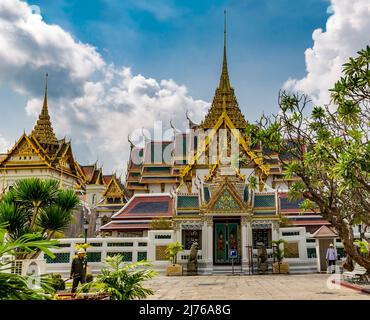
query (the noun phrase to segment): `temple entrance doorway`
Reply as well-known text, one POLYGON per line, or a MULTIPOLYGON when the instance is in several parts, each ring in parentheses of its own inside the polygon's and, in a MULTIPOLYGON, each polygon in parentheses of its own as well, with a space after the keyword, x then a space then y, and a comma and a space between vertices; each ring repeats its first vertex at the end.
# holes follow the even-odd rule
POLYGON ((214 250, 213 261, 215 265, 232 265, 232 259, 230 256, 230 250, 236 250, 238 256, 234 260, 234 265, 240 265, 241 261, 241 238, 240 217, 235 217, 229 218, 222 217, 218 218, 214 218, 214 228, 213 232, 214 244, 214 250))

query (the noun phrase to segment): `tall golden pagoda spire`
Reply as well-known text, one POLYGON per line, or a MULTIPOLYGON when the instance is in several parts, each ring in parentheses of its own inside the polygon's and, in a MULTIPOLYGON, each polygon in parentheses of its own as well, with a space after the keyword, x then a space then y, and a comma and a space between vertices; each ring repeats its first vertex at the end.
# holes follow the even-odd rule
POLYGON ((212 105, 207 114, 205 118, 200 125, 200 128, 207 129, 213 128, 224 111, 225 111, 235 127, 238 129, 243 129, 246 127, 247 123, 238 105, 238 103, 234 93, 234 89, 231 87, 230 82, 228 70, 227 59, 226 17, 226 9, 224 12, 224 28, 223 51, 223 59, 222 68, 219 85, 216 89, 215 95, 213 100, 212 105))
POLYGON ((227 91, 231 89, 228 71, 227 60, 226 31, 226 10, 224 10, 224 43, 223 56, 223 60, 222 71, 220 79, 219 88, 220 89, 223 91, 227 91))
POLYGON ((54 149, 53 147, 58 145, 57 139, 53 130, 48 111, 48 102, 47 98, 48 92, 48 74, 46 74, 45 87, 43 106, 41 112, 33 130, 32 134, 43 147, 47 149, 54 149))

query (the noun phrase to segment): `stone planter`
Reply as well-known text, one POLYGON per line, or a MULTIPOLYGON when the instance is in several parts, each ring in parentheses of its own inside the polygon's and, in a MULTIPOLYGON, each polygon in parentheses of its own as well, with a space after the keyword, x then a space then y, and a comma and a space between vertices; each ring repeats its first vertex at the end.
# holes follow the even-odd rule
POLYGON ((172 265, 168 265, 166 269, 166 275, 169 276, 182 276, 183 274, 183 269, 182 265, 176 264, 170 264, 172 265))
POLYGON ((273 273, 289 274, 289 264, 286 262, 279 262, 281 263, 276 262, 274 263, 273 264, 273 273), (280 273, 279 270, 279 264, 280 266, 280 273))

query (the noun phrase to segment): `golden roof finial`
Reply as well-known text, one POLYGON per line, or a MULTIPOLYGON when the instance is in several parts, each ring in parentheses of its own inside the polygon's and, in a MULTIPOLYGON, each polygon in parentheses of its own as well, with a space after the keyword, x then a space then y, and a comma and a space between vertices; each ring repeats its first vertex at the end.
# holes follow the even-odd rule
POLYGON ((210 109, 208 111, 207 115, 201 123, 199 127, 205 129, 210 129, 214 127, 221 116, 223 112, 227 111, 226 112, 235 127, 239 129, 243 129, 246 127, 247 123, 238 105, 236 97, 234 93, 234 89, 231 87, 229 78, 227 60, 227 40, 226 36, 227 28, 226 14, 226 10, 224 10, 224 44, 222 70, 219 85, 216 89, 215 95, 210 109))
POLYGON ((31 134, 37 139, 39 143, 45 146, 50 145, 58 145, 58 142, 53 130, 51 123, 50 118, 48 111, 48 74, 46 74, 44 99, 42 110, 31 134))
POLYGON ((226 91, 230 90, 230 84, 228 72, 227 59, 226 40, 226 26, 227 28, 226 19, 226 10, 224 10, 224 46, 223 61, 222 70, 219 87, 222 91, 226 91))
POLYGON ((48 91, 48 73, 46 73, 45 80, 45 87, 44 98, 42 110, 42 114, 47 115, 48 113, 47 97, 48 91))

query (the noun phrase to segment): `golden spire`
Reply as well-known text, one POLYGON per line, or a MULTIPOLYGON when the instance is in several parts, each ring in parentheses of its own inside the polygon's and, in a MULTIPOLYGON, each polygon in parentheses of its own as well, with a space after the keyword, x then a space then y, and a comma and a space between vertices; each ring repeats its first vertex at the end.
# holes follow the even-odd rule
POLYGON ((227 61, 226 30, 226 9, 224 12, 224 34, 223 57, 222 69, 219 86, 216 89, 215 95, 210 109, 208 111, 207 115, 199 126, 200 128, 207 129, 213 128, 224 111, 228 116, 232 121, 234 126, 239 129, 243 129, 246 127, 247 123, 238 105, 237 100, 235 96, 234 89, 231 87, 229 78, 227 61))
POLYGON ((52 127, 48 110, 47 93, 48 95, 48 74, 46 74, 44 99, 42 110, 32 132, 32 134, 44 148, 45 147, 58 145, 58 142, 52 127))
POLYGON ((226 91, 230 90, 230 84, 228 72, 227 59, 226 40, 226 10, 224 10, 224 39, 223 60, 222 71, 220 79, 219 89, 223 90, 221 91, 226 91))

